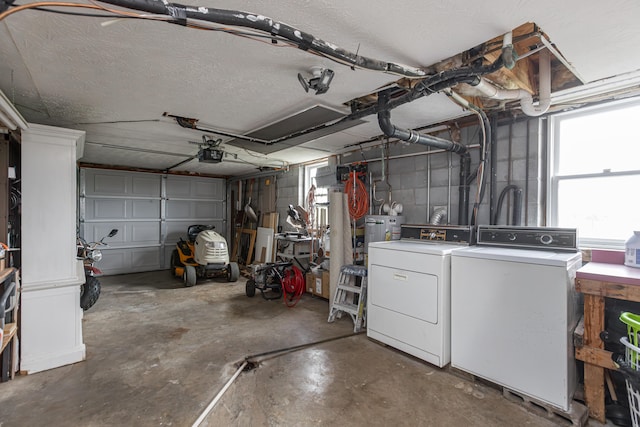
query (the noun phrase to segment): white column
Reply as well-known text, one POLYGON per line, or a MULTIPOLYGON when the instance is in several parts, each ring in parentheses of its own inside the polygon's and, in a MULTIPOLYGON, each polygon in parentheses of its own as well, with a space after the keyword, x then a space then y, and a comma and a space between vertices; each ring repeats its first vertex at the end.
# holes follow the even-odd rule
POLYGON ((22 182, 22 279, 21 370, 32 373, 85 360, 85 347, 82 337, 82 310, 79 305, 80 286, 84 281, 83 271, 76 259, 76 160, 84 145, 85 132, 47 126, 30 124, 28 129, 22 132, 21 172, 22 182))

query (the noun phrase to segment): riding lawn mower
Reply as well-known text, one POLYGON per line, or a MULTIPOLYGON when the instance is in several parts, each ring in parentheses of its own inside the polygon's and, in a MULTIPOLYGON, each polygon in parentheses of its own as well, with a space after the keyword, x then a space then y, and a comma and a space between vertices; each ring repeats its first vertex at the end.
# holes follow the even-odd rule
POLYGON ((185 286, 190 287, 195 285, 198 278, 226 277, 229 282, 236 282, 239 277, 239 268, 237 262, 230 262, 227 241, 223 236, 213 230, 214 226, 210 225, 190 225, 187 230, 188 240, 184 241, 181 237, 171 255, 171 263, 172 275, 183 278, 185 286))

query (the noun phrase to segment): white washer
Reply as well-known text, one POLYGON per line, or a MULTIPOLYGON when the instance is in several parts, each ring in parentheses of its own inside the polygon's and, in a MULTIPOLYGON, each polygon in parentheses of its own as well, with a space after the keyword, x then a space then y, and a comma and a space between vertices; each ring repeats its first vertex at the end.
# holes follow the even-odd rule
POLYGON ((451 256, 452 320, 452 366, 503 386, 513 391, 568 412, 577 383, 572 341, 572 332, 579 319, 579 305, 574 286, 575 274, 581 263, 581 253, 476 246, 456 250, 451 256))
POLYGON ((396 241, 370 243, 368 261, 367 336, 433 364, 442 367, 450 362, 450 274, 451 252, 461 246, 456 244, 396 241))

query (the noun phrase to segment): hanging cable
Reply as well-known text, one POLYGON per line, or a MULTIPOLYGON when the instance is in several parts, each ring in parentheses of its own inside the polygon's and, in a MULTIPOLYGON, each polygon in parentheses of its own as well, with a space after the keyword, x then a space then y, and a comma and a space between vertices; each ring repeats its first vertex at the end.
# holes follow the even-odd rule
MULTIPOLYGON (((426 77, 427 73, 423 70, 418 68, 367 57, 348 51, 289 25, 259 14, 235 10, 228 10, 175 4, 164 1, 140 0, 104 0, 105 3, 129 9, 139 10, 155 16, 162 15, 165 22, 186 26, 192 25, 203 27, 203 24, 195 24, 194 21, 201 21, 228 26, 247 28, 258 32, 270 39, 285 42, 305 51, 342 63, 353 68, 365 69, 397 75, 409 78, 419 78, 426 77)), ((65 2, 38 2, 28 5, 15 7, 0 14, 0 21, 11 14, 21 10, 38 7, 54 6, 63 7, 85 7, 113 11, 104 7, 93 5, 76 4, 65 2)), ((117 13, 139 16, 130 12, 117 11, 117 13)))
POLYGON ((345 184, 345 192, 348 198, 348 205, 350 217, 354 220, 357 220, 361 218, 366 214, 369 207, 369 198, 367 190, 362 179, 360 179, 366 175, 362 172, 350 171, 348 179, 345 184))
POLYGON ((449 88, 444 90, 445 94, 452 98, 456 103, 477 115, 479 119, 479 127, 482 133, 480 144, 480 155, 479 164, 476 173, 476 192, 471 221, 471 225, 476 225, 478 215, 478 211, 483 199, 485 191, 485 168, 487 157, 488 146, 487 142, 491 137, 491 127, 488 119, 483 110, 468 101, 449 88))

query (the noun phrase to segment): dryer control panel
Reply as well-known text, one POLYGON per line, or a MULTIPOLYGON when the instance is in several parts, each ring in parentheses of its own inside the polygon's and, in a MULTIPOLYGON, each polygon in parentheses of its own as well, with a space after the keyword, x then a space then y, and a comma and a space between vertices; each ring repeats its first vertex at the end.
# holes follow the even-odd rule
POLYGON ((410 224, 403 224, 401 227, 401 240, 405 240, 431 242, 439 242, 458 243, 464 245, 471 245, 475 243, 475 231, 474 227, 468 226, 450 226, 427 224, 428 225, 410 224))
POLYGON ((480 225, 478 228, 478 245, 510 247, 532 249, 571 251, 573 252, 577 251, 577 230, 569 228, 529 227, 497 226, 486 226, 480 225))

